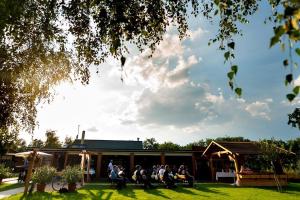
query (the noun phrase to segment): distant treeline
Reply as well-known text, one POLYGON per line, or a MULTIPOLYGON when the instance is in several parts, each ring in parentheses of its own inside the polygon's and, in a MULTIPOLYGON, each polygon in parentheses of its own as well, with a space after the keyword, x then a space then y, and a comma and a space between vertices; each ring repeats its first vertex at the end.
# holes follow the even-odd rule
MULTIPOLYGON (((192 146, 207 147, 211 142, 212 141, 217 141, 238 142, 245 142, 250 141, 252 140, 242 137, 231 137, 227 136, 229 137, 219 137, 214 139, 210 138, 204 139, 194 142, 190 143, 186 145, 181 145, 171 142, 158 143, 155 138, 151 138, 145 139, 143 143, 144 147, 144 149, 161 150, 192 150, 192 146)), ((298 155, 300 155, 300 137, 295 139, 286 141, 282 140, 271 139, 269 140, 265 139, 257 141, 260 142, 265 142, 271 144, 273 144, 277 146, 293 152, 297 154, 298 155)))

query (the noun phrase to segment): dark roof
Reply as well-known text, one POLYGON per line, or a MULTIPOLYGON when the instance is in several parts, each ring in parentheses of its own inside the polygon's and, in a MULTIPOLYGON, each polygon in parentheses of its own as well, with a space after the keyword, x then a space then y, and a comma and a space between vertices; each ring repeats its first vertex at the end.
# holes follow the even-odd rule
MULTIPOLYGON (((258 144, 257 142, 218 142, 212 141, 208 147, 206 149, 203 154, 210 154, 210 153, 222 151, 226 151, 232 154, 248 155, 253 154, 260 154, 262 153, 262 149, 261 148, 258 144)), ((277 147, 276 148, 279 152, 288 153, 293 153, 284 149, 277 147)))
POLYGON ((192 146, 192 151, 204 152, 204 151, 206 148, 207 147, 197 146, 192 146))
POLYGON ((99 149, 118 150, 138 150, 143 149, 143 145, 142 141, 136 141, 116 140, 84 140, 84 144, 82 146, 81 144, 81 140, 77 139, 76 139, 72 145, 67 148, 75 148, 94 149, 99 149))

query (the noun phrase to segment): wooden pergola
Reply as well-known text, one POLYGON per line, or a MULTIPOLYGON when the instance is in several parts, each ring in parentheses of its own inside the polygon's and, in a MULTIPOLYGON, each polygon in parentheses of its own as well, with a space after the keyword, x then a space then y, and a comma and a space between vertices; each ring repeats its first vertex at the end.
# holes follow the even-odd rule
POLYGON ((38 167, 39 167, 42 162, 43 158, 46 157, 52 156, 53 155, 49 154, 39 151, 36 149, 35 149, 32 151, 23 152, 17 153, 14 155, 17 157, 21 157, 28 160, 29 161, 28 170, 26 177, 24 186, 24 190, 23 194, 26 195, 27 195, 28 190, 30 181, 33 173, 33 170, 38 167))
MULTIPOLYGON (((263 154, 261 147, 255 142, 218 142, 212 141, 209 145, 205 150, 202 155, 208 158, 210 167, 212 180, 215 180, 216 173, 216 169, 213 162, 214 159, 222 157, 234 162, 235 173, 236 179, 236 185, 241 186, 275 186, 279 183, 281 185, 287 185, 287 175, 283 174, 267 173, 259 173, 255 172, 246 174, 240 172, 242 166, 245 162, 245 158, 250 155, 254 155, 254 156, 263 154), (278 181, 277 183, 275 180, 276 178, 278 181)), ((278 151, 286 153, 292 153, 280 148, 276 148, 278 151)))

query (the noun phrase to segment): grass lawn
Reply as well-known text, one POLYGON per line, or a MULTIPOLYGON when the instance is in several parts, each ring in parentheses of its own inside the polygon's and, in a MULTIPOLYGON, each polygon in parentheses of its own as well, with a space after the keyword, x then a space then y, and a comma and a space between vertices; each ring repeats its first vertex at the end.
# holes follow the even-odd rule
MULTIPOLYGON (((102 200, 117 199, 123 200, 130 199, 149 199, 153 200, 160 199, 175 199, 179 200, 190 199, 200 199, 239 200, 259 200, 268 199, 275 200, 280 199, 285 200, 300 199, 300 183, 290 183, 283 193, 276 192, 276 188, 239 188, 224 184, 218 184, 204 183, 196 184, 193 189, 180 186, 173 190, 165 189, 160 187, 155 189, 146 190, 130 185, 125 189, 117 190, 106 184, 93 183, 95 184, 88 184, 75 193, 61 194, 55 192, 49 193, 33 193, 30 197, 26 198, 31 200, 66 199, 77 200, 81 199, 96 200, 104 199, 102 200)), ((20 195, 15 195, 8 198, 5 200, 13 200, 22 199, 21 193, 20 195)))
POLYGON ((21 187, 25 184, 21 183, 13 183, 15 184, 2 183, 0 186, 0 192, 7 190, 13 189, 16 188, 21 187))

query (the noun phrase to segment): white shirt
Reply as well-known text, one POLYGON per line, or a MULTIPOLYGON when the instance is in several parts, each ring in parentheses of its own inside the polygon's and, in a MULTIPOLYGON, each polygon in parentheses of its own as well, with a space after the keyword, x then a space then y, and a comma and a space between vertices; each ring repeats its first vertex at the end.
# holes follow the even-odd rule
POLYGON ((164 175, 165 169, 162 169, 162 167, 159 171, 159 175, 162 176, 164 175))
POLYGON ((110 171, 113 170, 113 165, 111 161, 108 166, 108 167, 110 171))

